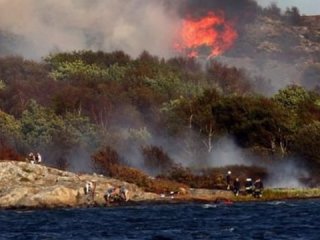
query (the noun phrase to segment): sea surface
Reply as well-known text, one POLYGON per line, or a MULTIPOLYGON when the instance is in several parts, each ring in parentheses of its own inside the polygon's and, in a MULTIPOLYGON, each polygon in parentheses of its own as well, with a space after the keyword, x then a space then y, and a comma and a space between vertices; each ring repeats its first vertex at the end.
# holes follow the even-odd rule
POLYGON ((124 239, 152 239, 157 240, 180 239, 298 239, 320 239, 320 200, 304 200, 302 201, 281 201, 257 203, 209 204, 170 204, 129 206, 102 208, 39 210, 24 211, 6 210, 0 210, 0 239, 124 239))

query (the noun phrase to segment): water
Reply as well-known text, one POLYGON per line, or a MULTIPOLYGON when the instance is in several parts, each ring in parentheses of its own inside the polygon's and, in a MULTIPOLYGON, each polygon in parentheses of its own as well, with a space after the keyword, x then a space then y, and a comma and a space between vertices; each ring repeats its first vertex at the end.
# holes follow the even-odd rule
POLYGON ((0 211, 0 239, 121 239, 152 239, 157 240, 180 239, 288 239, 320 239, 320 200, 308 200, 304 201, 286 201, 255 203, 235 203, 231 205, 217 204, 188 204, 154 205, 82 209, 35 210, 29 211, 0 211))

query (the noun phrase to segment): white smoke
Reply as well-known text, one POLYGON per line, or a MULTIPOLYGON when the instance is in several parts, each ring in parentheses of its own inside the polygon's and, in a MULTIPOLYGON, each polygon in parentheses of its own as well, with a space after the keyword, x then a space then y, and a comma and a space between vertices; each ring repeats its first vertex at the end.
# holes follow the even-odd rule
POLYGON ((301 182, 301 178, 305 178, 309 177, 309 175, 307 171, 301 167, 296 164, 294 160, 288 159, 283 159, 285 160, 275 162, 275 163, 267 165, 268 173, 269 171, 269 176, 266 183, 268 186, 276 188, 301 188, 306 186, 301 182))
POLYGON ((214 146, 209 162, 209 166, 212 167, 221 167, 233 165, 238 165, 251 166, 252 164, 251 158, 248 158, 248 157, 240 147, 236 145, 235 141, 230 137, 229 136, 225 136, 221 138, 214 144, 214 146))
POLYGON ((146 50, 153 54, 169 58, 172 54, 172 43, 177 25, 179 21, 173 9, 169 10, 164 1, 152 0, 66 0, 62 1, 50 0, 0 0, 0 30, 10 32, 20 36, 29 43, 28 47, 20 47, 22 52, 20 54, 26 57, 38 59, 54 51, 69 51, 87 49, 108 51, 121 50, 135 57, 144 50, 146 50))
POLYGON ((306 187, 301 181, 302 178, 307 178, 309 174, 307 170, 297 164, 298 161, 294 161, 293 159, 275 159, 271 162, 265 162, 258 157, 253 155, 246 152, 236 144, 232 137, 226 136, 221 138, 215 143, 209 162, 209 167, 221 167, 241 165, 244 166, 255 166, 265 168, 268 174, 265 184, 268 187, 287 188, 291 188, 306 187))

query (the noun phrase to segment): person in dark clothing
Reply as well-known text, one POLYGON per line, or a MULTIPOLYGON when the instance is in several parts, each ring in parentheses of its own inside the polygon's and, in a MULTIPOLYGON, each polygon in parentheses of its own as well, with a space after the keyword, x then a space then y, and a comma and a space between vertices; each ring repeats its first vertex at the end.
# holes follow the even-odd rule
POLYGON ((236 178, 233 184, 233 191, 236 196, 238 196, 240 191, 241 185, 239 179, 240 178, 236 178))
POLYGON ((231 186, 231 171, 228 171, 226 176, 227 190, 230 190, 231 186))
POLYGON ((263 185, 263 184, 260 178, 256 180, 254 184, 254 187, 253 196, 258 198, 262 197, 263 185))

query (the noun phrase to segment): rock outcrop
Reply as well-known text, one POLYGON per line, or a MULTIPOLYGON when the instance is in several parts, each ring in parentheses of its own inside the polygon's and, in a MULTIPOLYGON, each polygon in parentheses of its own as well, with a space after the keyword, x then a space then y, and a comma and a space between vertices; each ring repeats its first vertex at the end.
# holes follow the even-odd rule
POLYGON ((157 202, 207 201, 214 201, 218 199, 231 199, 234 195, 230 192, 217 190, 199 189, 181 189, 180 193, 166 194, 157 194, 143 191, 142 189, 135 185, 115 179, 106 177, 102 175, 77 174, 70 172, 63 171, 37 164, 32 164, 24 162, 6 161, 0 161, 0 208, 5 208, 9 209, 16 208, 44 208, 67 207, 98 206, 107 206, 104 196, 108 188, 124 186, 128 191, 129 199, 128 203, 157 202), (95 185, 94 199, 90 194, 85 194, 84 186, 90 181, 95 185))
POLYGON ((0 208, 33 208, 72 207, 81 206, 89 204, 95 204, 102 205, 106 203, 103 196, 107 189, 111 187, 124 186, 129 190, 129 196, 131 201, 145 201, 159 199, 159 195, 145 192, 135 185, 99 175, 90 175, 86 174, 80 175, 74 173, 62 171, 44 166, 40 165, 21 162, 5 161, 7 162, 0 162, 0 208), (85 195, 84 190, 84 186, 87 181, 95 182, 96 187, 94 199, 89 195, 85 195))

